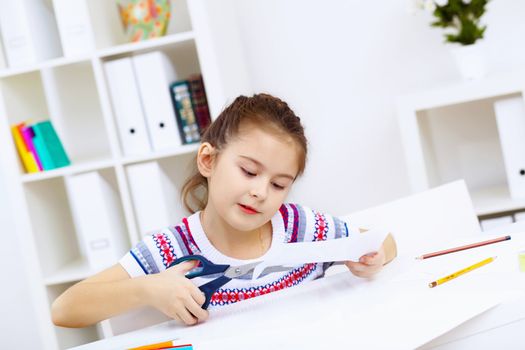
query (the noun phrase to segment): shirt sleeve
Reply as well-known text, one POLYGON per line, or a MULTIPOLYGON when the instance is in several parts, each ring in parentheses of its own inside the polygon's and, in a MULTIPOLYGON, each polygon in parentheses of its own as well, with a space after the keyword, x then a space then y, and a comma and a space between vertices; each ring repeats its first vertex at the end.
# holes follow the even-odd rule
MULTIPOLYGON (((332 239, 338 239, 355 235, 360 233, 359 228, 351 225, 345 220, 319 211, 313 210, 307 207, 295 204, 286 204, 281 210, 285 224, 285 243, 322 241, 332 239)), ((319 277, 323 276, 325 271, 335 263, 327 262, 325 263, 319 263, 322 273, 319 277)))
POLYGON ((349 236, 354 234, 359 233, 359 228, 349 225, 346 221, 334 216, 311 209, 307 207, 295 204, 286 204, 281 212, 285 220, 285 243, 321 241, 331 239, 336 239, 349 236))
POLYGON ((131 278, 160 272, 166 269, 174 261, 183 254, 178 244, 175 236, 170 228, 166 228, 152 234, 146 236, 139 242, 119 260, 120 265, 124 268, 131 278))

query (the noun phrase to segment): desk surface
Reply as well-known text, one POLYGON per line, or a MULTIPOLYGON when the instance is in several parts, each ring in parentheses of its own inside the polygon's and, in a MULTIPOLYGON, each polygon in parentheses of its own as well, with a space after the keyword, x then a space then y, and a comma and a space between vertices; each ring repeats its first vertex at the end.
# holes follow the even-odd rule
MULTIPOLYGON (((251 299, 210 312, 210 320, 189 328, 172 321, 78 347, 77 350, 100 349, 122 349, 176 338, 182 343, 192 343, 195 349, 267 349, 274 346, 307 349, 364 347, 370 348, 407 349, 436 346, 525 318, 525 273, 519 272, 516 252, 525 249, 525 235, 516 235, 509 241, 417 262, 413 257, 399 257, 390 264, 373 280, 360 279, 347 272, 320 279, 307 284, 251 299), (493 263, 432 289, 428 288, 429 282, 489 256, 499 256, 493 263), (475 321, 469 329, 469 320, 475 321), (459 333, 453 331, 462 328, 459 333)), ((457 240, 453 245, 482 240, 488 238, 479 236, 474 239, 457 240)))

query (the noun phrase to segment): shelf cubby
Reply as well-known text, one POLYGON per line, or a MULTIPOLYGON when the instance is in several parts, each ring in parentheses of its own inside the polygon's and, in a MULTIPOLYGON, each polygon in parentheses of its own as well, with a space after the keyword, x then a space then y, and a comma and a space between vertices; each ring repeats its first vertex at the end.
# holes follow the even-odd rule
POLYGON ((0 84, 5 106, 5 113, 8 119, 10 125, 26 121, 38 121, 50 118, 40 72, 34 71, 14 76, 8 77, 0 80, 0 84))
POLYGON ((514 95, 505 95, 426 110, 417 111, 417 116, 419 123, 426 169, 430 187, 435 187, 459 179, 465 179, 469 189, 473 190, 505 184, 506 178, 502 153, 493 106, 494 102, 502 98, 513 97, 514 95))
POLYGON ((64 180, 63 178, 54 178, 52 179, 24 184, 25 199, 27 203, 28 210, 31 220, 31 224, 33 231, 33 236, 38 252, 39 267, 44 278, 48 277, 61 268, 80 256, 77 239, 75 233, 75 228, 67 196, 64 180))
POLYGON ((498 101, 518 97, 523 99, 525 88, 525 72, 515 72, 504 74, 494 75, 478 80, 458 83, 428 91, 399 97, 397 109, 411 187, 414 192, 420 191, 459 179, 464 179, 471 195, 477 214, 481 217, 525 208, 525 200, 512 198, 509 193, 507 177, 494 105, 498 101))
POLYGON ((86 61, 42 70, 42 80, 45 87, 45 92, 48 108, 54 127, 58 133, 72 163, 77 164, 94 160, 112 158, 108 135, 101 109, 92 66, 90 62, 86 61))
MULTIPOLYGON (((87 0, 91 23, 93 30, 97 49, 113 48, 122 45, 130 44, 131 40, 126 34, 123 23, 120 18, 119 9, 115 2, 104 0, 87 0)), ((175 0, 171 2, 171 14, 167 29, 166 36, 187 32, 192 30, 191 23, 189 19, 188 8, 186 0, 175 0)), ((153 38, 146 41, 157 40, 160 38, 153 38)))

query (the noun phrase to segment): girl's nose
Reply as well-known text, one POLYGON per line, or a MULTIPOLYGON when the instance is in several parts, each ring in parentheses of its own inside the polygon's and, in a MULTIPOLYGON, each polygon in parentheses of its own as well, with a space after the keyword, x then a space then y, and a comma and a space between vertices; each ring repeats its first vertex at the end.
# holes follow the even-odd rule
POLYGON ((260 200, 265 198, 267 197, 268 187, 265 182, 266 181, 259 181, 254 183, 250 191, 250 196, 254 197, 260 200))

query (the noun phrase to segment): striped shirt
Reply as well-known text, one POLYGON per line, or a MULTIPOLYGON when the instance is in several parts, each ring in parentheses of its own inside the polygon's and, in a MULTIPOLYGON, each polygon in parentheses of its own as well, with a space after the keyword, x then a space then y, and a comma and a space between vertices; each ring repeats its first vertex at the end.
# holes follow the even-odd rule
MULTIPOLYGON (((256 261, 262 260, 273 251, 279 248, 278 245, 299 242, 319 241, 344 237, 357 233, 358 229, 352 229, 343 221, 335 217, 295 204, 283 204, 271 219, 272 229, 272 242, 268 251, 261 257, 251 260, 241 260, 229 257, 221 253, 210 243, 201 225, 199 212, 183 219, 181 223, 175 226, 170 226, 147 236, 129 251, 119 262, 132 278, 163 271, 176 259, 190 254, 200 254, 216 264, 240 265, 256 261)), ((270 273, 252 281, 250 277, 234 279, 215 292, 210 303, 211 307, 225 305, 297 285, 323 276, 325 270, 329 264, 317 263, 308 263, 286 271, 270 273)))

